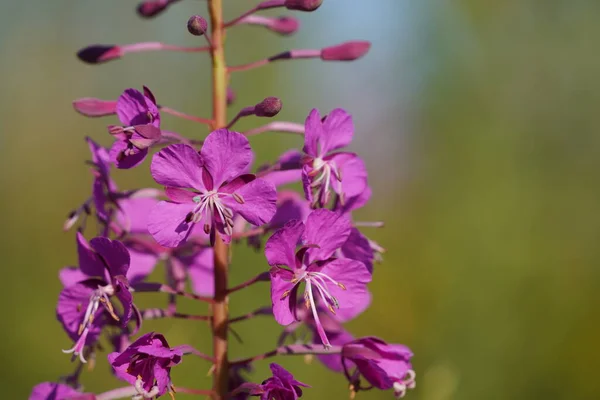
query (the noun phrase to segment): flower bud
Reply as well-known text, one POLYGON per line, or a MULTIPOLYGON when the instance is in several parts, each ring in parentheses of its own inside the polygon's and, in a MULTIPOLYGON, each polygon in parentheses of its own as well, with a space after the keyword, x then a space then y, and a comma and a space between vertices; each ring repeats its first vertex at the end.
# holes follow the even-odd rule
POLYGON ((290 35, 296 32, 299 28, 299 21, 295 18, 286 16, 283 16, 273 19, 272 24, 268 26, 270 30, 283 35, 290 35))
POLYGON ((194 15, 188 19, 187 27, 188 31, 193 35, 198 36, 202 36, 207 32, 208 26, 206 19, 199 15, 194 15))
POLYGON ((108 101, 95 98, 81 98, 73 101, 73 106, 76 111, 81 114, 85 116, 92 117, 99 117, 104 116, 111 115, 116 113, 116 101, 108 101))
POLYGON ((321 6, 323 0, 285 0, 284 5, 287 9, 293 10, 304 11, 310 12, 315 10, 321 6))
POLYGON ((280 99, 276 97, 266 97, 262 102, 258 103, 255 107, 255 115, 259 117, 272 117, 278 114, 282 108, 282 103, 280 99))
POLYGON ((151 18, 161 13, 170 5, 170 1, 160 0, 151 0, 142 2, 138 5, 137 10, 138 15, 144 18, 151 18))
POLYGON ((97 64, 120 58, 123 54, 119 46, 113 45, 92 45, 82 49, 77 52, 77 57, 82 61, 89 64, 97 64))
POLYGON ((352 61, 360 58, 366 54, 370 50, 371 43, 367 41, 351 41, 321 49, 321 59, 325 61, 352 61))

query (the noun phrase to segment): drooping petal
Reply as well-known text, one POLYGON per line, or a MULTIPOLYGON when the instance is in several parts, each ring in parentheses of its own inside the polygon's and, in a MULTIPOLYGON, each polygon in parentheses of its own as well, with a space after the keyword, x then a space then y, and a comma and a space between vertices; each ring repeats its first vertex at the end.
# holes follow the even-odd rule
POLYGON ((313 157, 319 157, 321 154, 319 147, 319 140, 324 136, 323 127, 321 120, 320 112, 316 109, 312 109, 305 121, 305 141, 303 151, 313 157))
POLYGON ((122 124, 127 126, 151 123, 155 124, 158 128, 160 121, 158 117, 159 113, 157 108, 150 99, 136 89, 131 88, 125 90, 122 95, 118 98, 116 108, 117 115, 122 124))
POLYGON ((302 170, 302 174, 301 177, 304 194, 307 201, 308 201, 310 205, 314 200, 313 193, 311 186, 312 180, 310 176, 309 177, 310 170, 311 170, 309 166, 304 166, 302 170))
POLYGON ((115 295, 119 300, 122 306, 123 310, 120 320, 121 326, 125 327, 130 320, 133 313, 133 298, 132 294, 129 290, 129 284, 127 280, 124 275, 118 275, 113 281, 113 286, 115 290, 115 295))
POLYGON ((293 274, 289 271, 280 268, 276 268, 271 271, 271 294, 273 310, 273 314, 277 322, 282 325, 288 325, 295 321, 295 316, 293 311, 296 306, 295 296, 297 295, 297 290, 292 290, 295 286, 290 282, 293 278, 293 274))
POLYGON ((213 249, 210 247, 203 247, 189 256, 181 256, 177 257, 184 265, 191 281, 193 292, 199 295, 212 297, 214 294, 214 272, 213 249))
MULTIPOLYGON (((29 400, 66 400, 75 398, 78 399, 83 399, 87 397, 80 397, 82 396, 88 396, 64 384, 52 382, 43 382, 34 387, 29 397, 29 400)), ((90 394, 87 398, 92 399, 95 397, 88 397, 93 395, 90 394)))
POLYGON ((384 390, 392 388, 394 382, 384 369, 379 366, 377 362, 368 359, 362 356, 357 356, 352 358, 352 360, 356 365, 361 374, 369 384, 379 389, 384 390))
POLYGON ((183 144, 173 144, 163 149, 154 155, 151 164, 151 173, 156 182, 165 186, 184 188, 193 188, 202 192, 206 191, 202 178, 202 167, 203 163, 202 158, 191 146, 183 144))
POLYGON ((88 279, 90 277, 85 274, 78 268, 74 267, 64 267, 59 272, 59 278, 63 286, 63 287, 67 287, 84 280, 88 279))
POLYGON ((359 261, 365 264, 370 273, 373 273, 373 267, 374 253, 368 240, 357 228, 353 227, 346 243, 342 246, 341 251, 343 257, 359 261))
POLYGON ((240 133, 223 129, 219 129, 209 134, 205 140, 200 153, 205 164, 205 167, 212 177, 214 187, 218 188, 224 183, 233 179, 247 172, 247 168, 252 161, 253 157, 251 148, 247 138, 240 133))
MULTIPOLYGON (((338 329, 334 331, 326 329, 328 339, 331 345, 336 346, 342 346, 350 342, 354 339, 353 335, 351 334, 340 325, 338 329)), ((344 372, 341 356, 340 354, 336 354, 332 355, 317 355, 318 359, 329 369, 339 373, 344 372)), ((313 336, 313 342, 317 343, 321 343, 319 336, 315 333, 313 336)), ((322 318, 323 321, 326 318, 322 318)))
POLYGON ((104 264, 97 254, 92 248, 83 235, 78 231, 76 235, 77 245, 77 249, 80 269, 83 274, 87 275, 87 278, 94 277, 105 278, 107 270, 104 264))
POLYGON ((270 183, 261 179, 256 179, 238 188, 233 194, 233 196, 226 196, 222 199, 223 203, 239 214, 252 224, 258 226, 269 222, 276 211, 276 205, 277 195, 275 187, 270 183), (242 204, 233 198, 238 195, 242 200, 242 204))
POLYGON ((344 204, 336 204, 336 210, 342 213, 349 213, 353 211, 361 208, 365 206, 368 202, 372 195, 372 190, 368 185, 361 193, 355 196, 345 198, 344 204))
POLYGON ((352 139, 354 131, 354 126, 351 115, 342 109, 338 108, 331 111, 327 116, 323 124, 323 135, 320 142, 322 149, 322 153, 325 154, 343 147, 349 145, 352 139))
POLYGON ((118 378, 127 382, 131 384, 131 385, 135 385, 136 381, 136 376, 131 375, 127 372, 129 365, 129 359, 133 354, 129 355, 129 353, 127 358, 121 357, 122 354, 125 354, 125 352, 121 353, 114 352, 109 354, 108 354, 107 358, 112 367, 115 374, 118 378))
MULTIPOLYGON (((327 282, 327 288, 330 294, 336 298, 339 305, 339 310, 360 310, 365 308, 365 304, 370 303, 370 296, 366 285, 371 281, 372 276, 365 265, 358 261, 346 259, 336 259, 325 264, 320 272, 328 276, 343 285, 343 287, 327 282)), ((347 313, 346 317, 351 316, 352 313, 347 313)))
POLYGON ((100 176, 96 176, 93 181, 92 190, 94 205, 96 209, 96 213, 99 219, 104 222, 108 220, 108 212, 107 208, 108 198, 106 192, 106 184, 104 178, 100 176))
POLYGON ((317 245, 319 248, 312 248, 308 250, 309 257, 311 262, 318 260, 325 260, 329 257, 346 242, 350 234, 351 228, 351 223, 347 216, 324 209, 319 209, 313 211, 307 218, 306 225, 306 229, 303 236, 303 243, 307 245, 317 245))
POLYGON ((148 218, 148 231, 159 244, 163 246, 172 248, 176 247, 187 239, 194 224, 186 221, 187 214, 192 211, 193 207, 189 204, 181 204, 164 201, 160 201, 152 210, 148 218))
POLYGON ((157 394, 162 395, 167 392, 171 384, 171 381, 169 375, 170 368, 167 368, 163 365, 161 365, 161 362, 157 361, 154 365, 154 378, 156 381, 159 390, 157 394))
POLYGON ((132 233, 147 234, 147 221, 148 215, 152 209, 159 201, 153 197, 130 197, 118 201, 119 210, 116 215, 116 218, 120 226, 124 228, 128 232, 132 233))
POLYGON ((298 245, 300 238, 304 232, 305 227, 301 220, 292 220, 287 223, 281 228, 276 231, 267 241, 265 245, 265 256, 270 266, 286 266, 292 269, 296 267, 295 254, 296 246, 298 245))
POLYGON ((111 147, 110 152, 110 158, 117 168, 122 169, 129 169, 134 167, 140 164, 145 158, 148 153, 148 148, 142 150, 135 148, 130 149, 131 153, 125 155, 125 150, 129 148, 127 141, 116 140, 111 147))
POLYGON ((90 245, 106 263, 110 274, 113 277, 120 275, 125 277, 129 268, 130 262, 130 256, 126 247, 119 240, 112 240, 105 237, 96 237, 90 241, 90 245))
POLYGON ((158 261, 159 255, 141 246, 137 246, 133 243, 128 243, 127 248, 130 255, 130 267, 126 276, 130 284, 141 282, 152 272, 158 261))
POLYGON ((336 177, 332 176, 331 179, 331 183, 334 190, 339 194, 343 194, 345 198, 348 198, 362 194, 364 190, 368 187, 368 176, 366 167, 363 160, 353 153, 337 153, 330 158, 340 169, 342 179, 340 184, 336 177))
MULTIPOLYGON (((94 290, 99 286, 106 283, 98 280, 88 280, 80 282, 65 288, 60 292, 56 310, 57 318, 70 338, 75 342, 79 337, 79 328, 83 320, 91 296, 94 290)), ((105 320, 102 316, 103 309, 99 308, 95 315, 94 322, 86 338, 86 345, 94 343, 98 338, 105 320)))
POLYGON ((106 178, 109 176, 110 164, 110 157, 107 149, 101 146, 88 137, 86 137, 86 141, 90 150, 92 156, 92 160, 93 164, 97 167, 102 177, 106 178))
POLYGON ((269 229, 278 229, 291 220, 296 220, 305 221, 310 212, 310 208, 308 202, 296 192, 295 191, 278 191, 277 210, 269 224, 269 229))

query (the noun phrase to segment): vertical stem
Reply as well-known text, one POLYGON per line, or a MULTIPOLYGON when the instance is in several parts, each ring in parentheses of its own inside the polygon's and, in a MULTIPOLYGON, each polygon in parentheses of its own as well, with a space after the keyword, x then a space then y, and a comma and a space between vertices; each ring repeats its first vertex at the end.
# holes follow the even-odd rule
MULTIPOLYGON (((215 300, 212 306, 213 322, 213 354, 214 358, 213 389, 212 400, 224 400, 228 391, 228 372, 229 362, 227 354, 228 346, 227 336, 228 332, 228 298, 227 294, 228 266, 228 247, 217 234, 216 241, 214 247, 214 286, 215 300)), ((212 30, 212 47, 211 51, 212 63, 213 98, 213 130, 225 127, 227 122, 226 103, 227 72, 224 54, 224 34, 222 0, 208 0, 208 4, 212 30)))

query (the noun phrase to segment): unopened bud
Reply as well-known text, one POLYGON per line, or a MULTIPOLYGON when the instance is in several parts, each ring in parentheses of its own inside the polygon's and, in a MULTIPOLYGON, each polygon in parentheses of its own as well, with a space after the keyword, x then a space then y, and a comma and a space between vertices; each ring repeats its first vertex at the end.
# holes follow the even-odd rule
POLYGON ((290 35, 296 32, 299 28, 299 22, 296 18, 284 16, 273 19, 272 24, 268 28, 273 31, 280 34, 285 35, 290 35))
POLYGON ((202 36, 207 32, 208 26, 206 19, 199 15, 194 15, 188 19, 187 27, 188 31, 193 35, 198 36, 202 36))
POLYGON ((77 57, 84 62, 91 64, 97 64, 120 58, 122 56, 122 52, 119 46, 113 45, 92 45, 82 49, 77 52, 77 57))
POLYGON ((227 87, 227 91, 226 96, 227 105, 231 105, 235 102, 236 98, 236 93, 229 87, 227 87))
POLYGON ((142 2, 138 5, 137 10, 138 15, 144 18, 151 18, 163 12, 171 3, 167 0, 156 0, 152 1, 150 0, 142 2))
POLYGON ((371 43, 367 41, 352 41, 321 49, 321 59, 327 61, 352 61, 360 58, 368 52, 371 46, 371 43))
POLYGON ((306 11, 308 12, 313 11, 320 7, 323 1, 324 0, 285 0, 284 5, 287 9, 293 10, 306 11))
POLYGON ((111 115, 116 113, 116 101, 108 101, 102 100, 95 98, 81 98, 73 101, 73 106, 76 111, 81 114, 85 116, 92 117, 98 117, 111 115))
POLYGON ((259 117, 272 117, 278 114, 282 108, 282 103, 280 99, 276 97, 267 97, 260 103, 255 106, 255 115, 259 117))

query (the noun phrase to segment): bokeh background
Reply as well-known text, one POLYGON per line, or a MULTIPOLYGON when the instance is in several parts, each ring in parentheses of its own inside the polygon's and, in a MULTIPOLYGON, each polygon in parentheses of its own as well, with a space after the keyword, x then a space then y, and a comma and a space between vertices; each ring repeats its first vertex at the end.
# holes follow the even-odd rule
MULTIPOLYGON (((406 398, 424 400, 473 399, 600 399, 600 330, 599 305, 600 172, 598 20, 600 1, 546 1, 326 0, 316 13, 299 15, 303 29, 292 38, 281 38, 259 28, 238 27, 229 34, 227 56, 232 65, 250 61, 290 48, 317 47, 360 38, 373 41, 372 52, 356 63, 288 62, 238 74, 231 81, 239 97, 232 111, 273 94, 282 98, 285 107, 277 119, 302 121, 312 106, 326 112, 335 107, 347 108, 355 116, 356 134, 352 148, 366 160, 375 197, 359 214, 361 220, 386 220, 386 227, 366 232, 389 250, 374 275, 372 308, 348 326, 357 335, 373 334, 412 347, 418 385, 406 398)), ((114 100, 124 88, 149 85, 161 103, 201 117, 210 115, 209 62, 205 54, 141 53, 101 66, 85 66, 73 56, 76 50, 91 43, 126 43, 155 40, 191 46, 199 42, 188 34, 184 24, 192 13, 206 14, 204 1, 184 0, 153 21, 140 20, 133 12, 136 0, 0 1, 0 205, 2 270, 0 350, 1 398, 25 399, 33 385, 69 373, 74 366, 60 350, 72 346, 53 315, 60 286, 56 275, 60 267, 76 263, 74 232, 61 232, 66 214, 88 196, 91 184, 85 135, 109 145, 105 127, 113 119, 88 120, 71 110, 72 99, 89 96, 114 100)), ((345 379, 301 358, 277 360, 314 388, 305 390, 306 399, 345 399, 348 395, 345 379)), ((232 344, 232 355, 245 356, 271 348, 280 328, 269 317, 236 326, 246 344, 232 344)), ((153 321, 144 326, 164 332, 172 344, 192 343, 209 351, 208 328, 201 323, 153 321)), ((301 146, 301 138, 267 133, 251 140, 259 162, 271 160, 286 148, 301 146)), ((267 267, 262 255, 239 247, 234 253, 232 282, 240 282, 267 267)), ((176 385, 209 388, 206 363, 189 359, 173 372, 176 385)), ((124 385, 111 377, 102 353, 94 371, 82 374, 86 390, 96 392, 124 385)), ((270 302, 266 284, 231 298, 233 316, 270 302)), ((123 189, 151 185, 147 161, 139 168, 114 174, 123 189)), ((163 127, 199 138, 206 134, 206 128, 165 116, 163 127)), ((227 16, 233 17, 256 1, 227 0, 227 16)), ((164 296, 141 295, 141 305, 164 305, 164 296)), ((392 393, 360 392, 359 399, 391 398, 392 393)), ((259 382, 266 376, 267 362, 260 362, 253 378, 259 382)), ((247 129, 265 121, 248 118, 238 128, 247 129)), ((187 310, 204 313, 203 306, 186 303, 187 310)))

